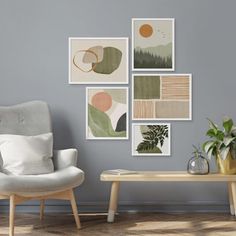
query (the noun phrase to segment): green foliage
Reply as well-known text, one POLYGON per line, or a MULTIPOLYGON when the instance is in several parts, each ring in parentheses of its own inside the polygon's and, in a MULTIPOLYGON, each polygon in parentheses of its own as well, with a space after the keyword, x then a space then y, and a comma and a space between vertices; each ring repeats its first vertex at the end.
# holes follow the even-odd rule
POLYGON ((145 154, 149 153, 153 153, 157 154, 158 153, 162 153, 162 152, 159 147, 154 147, 153 149, 141 150, 137 151, 140 153, 145 153, 145 154))
POLYGON ((166 137, 167 139, 168 137, 168 126, 166 125, 147 125, 148 130, 145 132, 143 132, 143 134, 144 140, 138 145, 137 150, 138 152, 142 152, 146 151, 149 152, 154 149, 159 149, 157 146, 159 143, 162 148, 166 137))
POLYGON ((172 60, 171 56, 163 57, 155 55, 152 54, 148 52, 144 52, 140 50, 134 50, 134 68, 172 68, 172 60))
POLYGON ((223 129, 218 128, 218 126, 210 120, 208 118, 210 128, 207 132, 206 134, 210 139, 203 144, 203 149, 207 154, 210 159, 212 155, 216 157, 217 157, 217 153, 224 161, 226 159, 229 152, 231 152, 232 157, 236 160, 236 152, 235 154, 236 146, 236 128, 233 123, 233 120, 229 118, 224 118, 222 123, 223 127, 223 129))
POLYGON ((226 133, 229 134, 232 129, 233 125, 233 120, 228 118, 224 118, 223 122, 223 126, 224 128, 226 133))
POLYGON ((113 127, 112 126, 111 121, 108 115, 92 106, 93 105, 88 104, 88 124, 91 130, 93 135, 96 137, 125 137, 126 135, 126 131, 122 131, 118 132, 114 131, 113 127))

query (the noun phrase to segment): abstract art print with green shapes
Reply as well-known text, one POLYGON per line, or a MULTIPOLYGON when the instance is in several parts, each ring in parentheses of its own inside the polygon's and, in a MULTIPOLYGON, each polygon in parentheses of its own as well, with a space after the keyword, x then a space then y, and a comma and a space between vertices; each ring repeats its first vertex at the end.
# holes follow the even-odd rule
POLYGON ((192 120, 192 74, 142 74, 138 74, 133 74, 132 83, 132 119, 135 120, 192 120))
POLYGON ((79 38, 69 38, 69 83, 72 84, 128 84, 128 38, 87 38, 81 37, 79 38))
POLYGON ((132 155, 135 156, 170 156, 171 154, 170 129, 170 124, 168 123, 133 123, 132 126, 132 155))
POLYGON ((87 87, 86 90, 86 139, 128 139, 128 87, 87 87))
POLYGON ((175 60, 174 49, 175 45, 174 32, 174 18, 133 18, 132 21, 132 69, 135 71, 148 71, 152 70, 159 71, 174 71, 175 60))

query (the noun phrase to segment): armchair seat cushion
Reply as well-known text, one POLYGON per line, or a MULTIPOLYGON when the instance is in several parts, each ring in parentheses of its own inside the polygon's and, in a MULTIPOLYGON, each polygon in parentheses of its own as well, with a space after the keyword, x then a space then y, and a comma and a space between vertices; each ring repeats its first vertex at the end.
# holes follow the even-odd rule
POLYGON ((84 178, 84 172, 78 168, 73 166, 58 170, 52 173, 47 174, 35 175, 20 175, 22 176, 7 175, 3 173, 0 173, 0 193, 3 195, 16 194, 24 196, 35 196, 39 195, 48 194, 61 191, 78 186, 83 182, 84 178))

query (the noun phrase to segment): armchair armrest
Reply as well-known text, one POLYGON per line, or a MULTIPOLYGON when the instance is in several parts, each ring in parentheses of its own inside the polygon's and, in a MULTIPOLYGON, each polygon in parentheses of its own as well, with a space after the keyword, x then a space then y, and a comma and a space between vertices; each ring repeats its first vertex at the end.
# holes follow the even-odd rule
POLYGON ((63 169, 70 166, 77 166, 77 159, 78 151, 75 149, 65 149, 63 150, 54 150, 53 155, 53 159, 54 167, 56 170, 61 169, 63 169))

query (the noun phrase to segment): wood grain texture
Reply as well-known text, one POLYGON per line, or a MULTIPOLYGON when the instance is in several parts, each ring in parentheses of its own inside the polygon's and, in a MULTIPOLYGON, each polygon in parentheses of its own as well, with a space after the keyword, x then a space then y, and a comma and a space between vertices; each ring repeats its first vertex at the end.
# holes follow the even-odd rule
POLYGON ((162 94, 161 99, 182 100, 189 100, 190 96, 190 81, 188 76, 161 76, 161 85, 162 83, 161 90, 162 91, 161 94, 162 94))
POLYGON ((114 220, 115 213, 117 212, 118 199, 118 195, 119 191, 120 182, 112 182, 110 197, 109 208, 108 212, 108 216, 107 221, 109 222, 113 222, 114 220))
POLYGON ((41 201, 40 206, 40 218, 41 222, 43 218, 44 207, 44 203, 45 199, 69 200, 70 200, 75 221, 78 229, 80 229, 81 228, 80 221, 78 213, 77 206, 74 195, 73 189, 69 189, 61 192, 57 192, 46 195, 40 196, 33 196, 35 197, 29 196, 27 197, 14 194, 9 195, 11 196, 0 195, 0 199, 9 199, 9 226, 9 234, 10 236, 14 236, 15 210, 15 208, 17 204, 30 200, 39 200, 41 201))
POLYGON ((231 182, 228 182, 228 194, 230 207, 230 211, 231 215, 235 215, 235 212, 233 199, 232 184, 231 182))
MULTIPOLYGON (((206 175, 191 175, 189 174, 185 171, 138 171, 138 173, 136 174, 122 175, 118 175, 103 173, 101 174, 100 179, 102 181, 143 181, 166 182, 170 182, 168 181, 175 182, 228 182, 235 182, 236 180, 236 175, 225 175, 217 173, 213 173, 206 175)), ((235 188, 235 194, 236 192, 236 186, 235 188)))
POLYGON ((43 220, 44 215, 45 201, 46 200, 40 200, 40 220, 43 220))
POLYGON ((9 236, 14 236, 14 225, 15 209, 15 195, 11 195, 10 198, 10 203, 9 218, 9 236))
MULTIPOLYGON (((37 214, 16 214, 16 221, 15 234, 23 236, 56 236, 60 235, 65 236, 135 236, 154 236, 158 235, 173 236, 232 236, 236 235, 236 229, 235 218, 226 213, 204 214, 197 213, 185 214, 168 214, 152 213, 132 214, 124 213, 118 215, 115 223, 106 223, 106 214, 81 214, 82 226, 83 226, 81 230, 77 230, 74 224, 74 220, 72 215, 64 214, 46 214, 43 222, 40 221, 37 214)), ((0 236, 8 235, 8 215, 1 215, 0 228, 0 236)))
POLYGON ((133 112, 134 118, 154 118, 154 106, 155 102, 153 101, 140 101, 134 100, 133 104, 134 108, 133 107, 134 114, 133 112))
POLYGON ((189 101, 156 101, 155 104, 155 117, 158 118, 190 118, 190 112, 189 105, 189 101))

